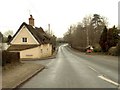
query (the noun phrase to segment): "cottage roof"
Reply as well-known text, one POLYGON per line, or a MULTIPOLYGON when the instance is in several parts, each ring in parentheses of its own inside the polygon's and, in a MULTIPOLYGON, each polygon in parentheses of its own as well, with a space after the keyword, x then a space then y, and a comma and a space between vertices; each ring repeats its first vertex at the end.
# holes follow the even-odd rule
POLYGON ((12 45, 6 50, 11 51, 20 51, 28 49, 34 48, 40 45, 12 45))
POLYGON ((50 38, 44 31, 42 27, 38 28, 39 27, 34 27, 25 23, 24 21, 21 26, 20 26, 18 30, 13 37, 10 42, 13 40, 13 39, 18 33, 25 24, 26 27, 35 38, 39 43, 39 44, 43 44, 50 43, 50 38))

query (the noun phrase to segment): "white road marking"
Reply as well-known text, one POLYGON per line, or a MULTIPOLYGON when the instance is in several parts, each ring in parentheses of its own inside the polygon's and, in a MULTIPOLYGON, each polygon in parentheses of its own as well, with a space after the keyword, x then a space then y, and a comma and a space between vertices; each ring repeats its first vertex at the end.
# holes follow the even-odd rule
POLYGON ((97 70, 90 66, 88 66, 90 69, 98 73, 99 73, 97 70))
MULTIPOLYGON (((112 84, 114 84, 114 85, 119 87, 120 84, 116 82, 111 80, 111 79, 104 77, 106 76, 100 75, 97 77, 101 78, 101 79, 106 81, 112 84)), ((97 70, 90 66, 88 66, 90 69, 100 74, 101 73, 97 71, 97 70)))
POLYGON ((120 85, 116 82, 109 79, 102 75, 98 76, 98 77, 104 80, 117 86, 118 86, 120 85))

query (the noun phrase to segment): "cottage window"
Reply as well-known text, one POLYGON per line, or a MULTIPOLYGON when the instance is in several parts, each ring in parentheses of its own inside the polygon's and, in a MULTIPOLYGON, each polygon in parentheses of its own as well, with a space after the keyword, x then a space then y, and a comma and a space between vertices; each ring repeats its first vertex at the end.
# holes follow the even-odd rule
POLYGON ((27 38, 22 38, 22 42, 27 42, 27 38))

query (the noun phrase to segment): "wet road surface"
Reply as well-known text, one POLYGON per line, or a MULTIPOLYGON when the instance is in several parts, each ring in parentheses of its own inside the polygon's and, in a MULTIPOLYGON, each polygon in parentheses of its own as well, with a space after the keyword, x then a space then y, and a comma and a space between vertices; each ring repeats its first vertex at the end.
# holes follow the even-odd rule
POLYGON ((21 86, 19 87, 22 88, 117 88, 118 84, 118 58, 116 57, 110 56, 92 55, 85 55, 87 54, 77 52, 69 48, 65 45, 63 45, 59 47, 58 53, 56 58, 54 59, 38 61, 26 61, 25 63, 29 62, 30 63, 36 63, 46 65, 46 69, 45 69, 32 78, 21 86))

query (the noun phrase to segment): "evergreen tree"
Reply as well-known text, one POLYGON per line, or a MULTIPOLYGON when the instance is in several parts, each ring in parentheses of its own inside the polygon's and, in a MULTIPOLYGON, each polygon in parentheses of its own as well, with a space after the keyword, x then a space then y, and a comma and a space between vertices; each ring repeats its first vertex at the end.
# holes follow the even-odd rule
POLYGON ((7 43, 9 43, 12 37, 11 35, 8 35, 7 39, 7 43))
POLYGON ((117 28, 116 28, 114 25, 112 29, 111 27, 108 31, 107 36, 108 49, 113 46, 116 46, 119 40, 119 37, 118 33, 119 33, 117 28))
POLYGON ((99 43, 101 47, 103 52, 106 52, 108 47, 107 40, 107 27, 105 26, 101 35, 99 43))
POLYGON ((112 29, 111 27, 108 31, 106 27, 104 29, 101 35, 99 43, 102 49, 102 51, 107 52, 108 51, 110 47, 116 46, 120 39, 118 34, 119 32, 119 31, 114 25, 112 29))

